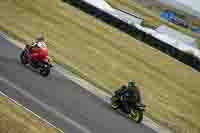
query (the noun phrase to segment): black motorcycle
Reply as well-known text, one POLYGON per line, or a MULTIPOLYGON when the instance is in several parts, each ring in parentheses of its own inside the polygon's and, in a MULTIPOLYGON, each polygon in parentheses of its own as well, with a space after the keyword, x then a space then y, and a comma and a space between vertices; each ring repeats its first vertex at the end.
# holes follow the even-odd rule
POLYGON ((26 45, 23 51, 21 52, 20 56, 20 60, 23 65, 28 65, 28 64, 35 69, 39 71, 39 72, 42 76, 46 77, 50 74, 51 68, 52 67, 53 67, 49 60, 50 59, 46 59, 42 61, 37 60, 33 60, 31 56, 30 49, 31 48, 30 45, 26 45))
MULTIPOLYGON (((145 107, 147 107, 141 103, 137 102, 139 103, 133 103, 129 102, 128 104, 130 111, 128 112, 131 112, 127 114, 131 119, 132 120, 136 122, 137 123, 141 123, 143 119, 143 112, 145 111, 145 107)), ((122 96, 121 96, 116 93, 115 94, 115 95, 111 97, 111 100, 112 108, 115 110, 119 109, 125 113, 122 105, 122 96)))

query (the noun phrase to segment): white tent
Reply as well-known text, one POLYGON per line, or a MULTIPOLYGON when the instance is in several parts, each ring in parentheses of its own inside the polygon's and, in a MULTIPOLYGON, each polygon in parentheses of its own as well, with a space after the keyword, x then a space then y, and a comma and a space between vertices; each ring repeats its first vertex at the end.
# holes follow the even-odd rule
POLYGON ((104 0, 82 0, 85 2, 91 5, 100 9, 104 11, 113 11, 113 8, 104 0))
POLYGON ((198 48, 198 45, 195 38, 189 36, 182 33, 178 31, 176 31, 176 30, 164 25, 162 25, 160 26, 155 30, 163 34, 165 34, 176 40, 179 40, 183 42, 188 45, 190 45, 196 48, 198 48))
POLYGON ((104 0, 81 0, 83 1, 107 13, 119 19, 120 20, 121 20, 126 23, 131 24, 136 24, 134 23, 141 24, 142 24, 144 20, 143 19, 142 17, 135 14, 132 14, 123 10, 113 8, 104 0))
POLYGON ((143 23, 144 19, 140 16, 136 14, 133 14, 123 10, 118 9, 114 9, 114 10, 109 12, 109 13, 123 21, 128 24, 132 25, 136 24, 140 24, 141 25, 143 23))
POLYGON ((135 27, 140 30, 154 37, 159 40, 161 40, 161 41, 166 43, 184 52, 188 52, 192 54, 200 59, 200 50, 196 47, 193 45, 191 45, 186 42, 183 41, 185 40, 180 40, 173 36, 153 29, 141 26, 142 25, 135 24, 135 27))

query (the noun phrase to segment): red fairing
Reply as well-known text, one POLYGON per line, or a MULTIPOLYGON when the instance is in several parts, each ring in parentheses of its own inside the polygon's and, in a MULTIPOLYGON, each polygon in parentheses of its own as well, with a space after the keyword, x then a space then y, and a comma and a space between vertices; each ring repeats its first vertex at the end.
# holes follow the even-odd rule
POLYGON ((33 59, 41 61, 48 61, 48 49, 46 48, 42 48, 32 51, 32 54, 31 55, 33 59))

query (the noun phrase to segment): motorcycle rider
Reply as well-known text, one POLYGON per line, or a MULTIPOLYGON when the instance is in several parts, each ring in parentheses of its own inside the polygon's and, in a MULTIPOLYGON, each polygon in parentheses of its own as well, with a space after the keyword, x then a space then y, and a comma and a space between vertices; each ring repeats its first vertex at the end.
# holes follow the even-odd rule
POLYGON ((122 108, 124 112, 128 114, 130 113, 129 104, 129 103, 138 104, 136 103, 141 103, 141 96, 139 90, 139 89, 136 85, 135 81, 131 81, 133 80, 129 81, 127 86, 124 85, 118 90, 116 92, 120 97, 122 108))
POLYGON ((48 59, 45 57, 48 57, 48 49, 46 44, 45 39, 43 35, 44 34, 39 34, 37 38, 36 37, 36 42, 32 43, 31 47, 30 45, 30 50, 32 61, 36 63, 36 62, 44 59, 48 59))

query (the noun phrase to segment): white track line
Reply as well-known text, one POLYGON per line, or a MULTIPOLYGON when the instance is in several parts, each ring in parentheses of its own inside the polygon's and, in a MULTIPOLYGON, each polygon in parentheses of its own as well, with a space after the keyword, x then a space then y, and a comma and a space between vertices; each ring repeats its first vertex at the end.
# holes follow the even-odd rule
MULTIPOLYGON (((30 99, 35 103, 36 103, 46 110, 53 113, 54 114, 61 119, 75 127, 84 133, 91 133, 91 131, 90 131, 85 127, 81 125, 75 121, 63 114, 47 104, 42 102, 38 99, 32 95, 27 91, 24 91, 26 90, 19 87, 18 86, 7 79, 3 77, 0 76, 0 81, 4 82, 5 83, 16 90, 21 94, 26 97, 30 99)), ((38 118, 42 118, 40 117, 31 111, 29 112, 31 112, 37 116, 38 118)), ((45 120, 48 123, 52 126, 56 128, 57 129, 56 127, 45 120)), ((16 100, 15 103, 17 103, 16 100)), ((28 110, 27 108, 26 110, 28 110)), ((59 131, 61 131, 60 129, 59 131)))

